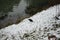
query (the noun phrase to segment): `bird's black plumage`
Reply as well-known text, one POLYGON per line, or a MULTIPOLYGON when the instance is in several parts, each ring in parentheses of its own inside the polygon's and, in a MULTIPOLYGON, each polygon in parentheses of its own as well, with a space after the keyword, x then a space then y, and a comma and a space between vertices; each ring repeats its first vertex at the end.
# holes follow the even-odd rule
POLYGON ((31 19, 27 19, 31 22, 33 22, 33 20, 31 19))

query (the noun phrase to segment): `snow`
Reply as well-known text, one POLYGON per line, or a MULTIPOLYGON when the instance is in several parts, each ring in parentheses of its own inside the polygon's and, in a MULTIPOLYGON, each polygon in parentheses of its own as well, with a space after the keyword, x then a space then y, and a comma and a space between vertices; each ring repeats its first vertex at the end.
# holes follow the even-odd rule
POLYGON ((48 36, 47 35, 49 33, 53 35, 56 35, 57 38, 60 38, 60 34, 59 33, 60 33, 60 27, 59 24, 60 24, 60 15, 59 15, 60 14, 60 11, 59 10, 60 10, 60 5, 56 5, 40 12, 38 12, 38 13, 31 17, 29 18, 24 19, 22 22, 20 22, 19 24, 14 24, 2 29, 0 29, 0 40, 48 40, 48 38, 47 38, 48 36), (33 20, 33 22, 31 22, 28 19, 32 19, 33 20), (59 18, 59 20, 58 19, 56 19, 56 17, 59 18), (57 24, 57 26, 55 24, 57 24), (59 7, 59 8, 56 8, 59 7), (57 11, 56 11, 57 10, 57 11), (59 15, 59 16, 58 15, 59 15))

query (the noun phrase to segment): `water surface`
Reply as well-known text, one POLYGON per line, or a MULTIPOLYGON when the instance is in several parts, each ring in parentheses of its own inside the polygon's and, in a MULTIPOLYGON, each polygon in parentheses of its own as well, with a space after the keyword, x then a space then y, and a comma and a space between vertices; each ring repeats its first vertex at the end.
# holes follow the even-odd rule
POLYGON ((60 3, 60 0, 52 0, 54 1, 50 0, 0 0, 0 28, 4 28, 6 26, 13 24, 17 24, 18 23, 25 18, 27 18, 37 13, 38 12, 39 12, 48 8, 51 6, 55 5, 60 3))

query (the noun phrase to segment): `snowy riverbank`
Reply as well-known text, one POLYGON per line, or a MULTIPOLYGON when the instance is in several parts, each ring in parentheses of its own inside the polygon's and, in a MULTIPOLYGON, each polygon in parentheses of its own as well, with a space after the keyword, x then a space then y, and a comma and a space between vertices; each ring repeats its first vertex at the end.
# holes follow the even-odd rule
POLYGON ((47 34, 50 33, 57 36, 58 37, 60 37, 60 24, 59 26, 60 22, 60 5, 55 6, 51 7, 46 10, 44 10, 41 12, 39 12, 33 16, 29 18, 24 19, 23 21, 18 24, 14 24, 0 30, 0 40, 49 40, 47 38, 47 34), (27 19, 32 19, 33 22, 31 22, 27 19))

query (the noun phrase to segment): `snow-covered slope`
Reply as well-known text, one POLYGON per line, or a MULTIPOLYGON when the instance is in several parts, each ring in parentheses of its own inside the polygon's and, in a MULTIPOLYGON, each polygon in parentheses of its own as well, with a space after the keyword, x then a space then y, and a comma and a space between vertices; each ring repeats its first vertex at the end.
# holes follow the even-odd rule
POLYGON ((47 38, 48 36, 47 35, 49 33, 53 35, 56 35, 57 38, 59 38, 60 37, 60 25, 59 24, 60 24, 60 5, 56 5, 47 9, 47 10, 43 10, 44 11, 38 12, 37 14, 34 15, 35 15, 29 18, 24 19, 22 22, 20 22, 19 24, 14 24, 7 27, 6 28, 0 29, 0 40, 48 40, 48 38, 47 38), (31 19, 31 20, 28 19, 31 19), (32 20, 32 21, 31 21, 32 20))

